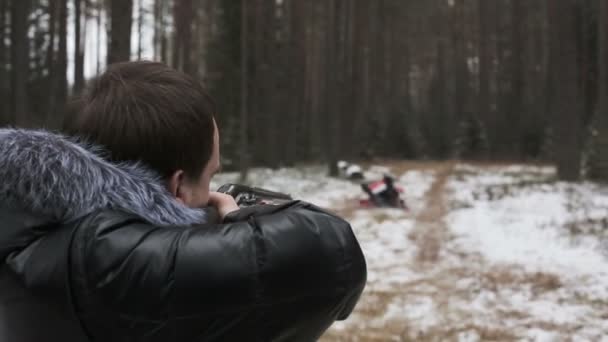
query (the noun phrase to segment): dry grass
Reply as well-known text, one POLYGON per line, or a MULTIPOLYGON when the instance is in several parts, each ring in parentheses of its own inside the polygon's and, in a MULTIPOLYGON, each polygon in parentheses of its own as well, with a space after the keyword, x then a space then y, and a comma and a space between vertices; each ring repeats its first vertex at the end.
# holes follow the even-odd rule
MULTIPOLYGON (((378 291, 368 285, 355 311, 343 329, 332 328, 321 338, 321 342, 359 341, 363 342, 388 341, 454 341, 466 333, 475 335, 482 341, 511 341, 521 339, 512 328, 504 328, 499 325, 482 326, 473 322, 467 309, 453 306, 454 301, 468 301, 476 295, 470 288, 456 285, 460 279, 470 279, 484 291, 498 292, 506 288, 517 289, 528 288, 534 297, 556 290, 564 285, 556 274, 544 272, 527 273, 523 268, 515 266, 489 267, 478 255, 448 250, 451 237, 442 220, 448 210, 445 199, 445 186, 449 177, 454 175, 455 162, 428 162, 379 160, 360 165, 387 165, 393 174, 402 174, 410 170, 434 171, 435 181, 425 196, 425 205, 422 211, 414 214, 417 224, 416 228, 408 234, 408 238, 415 243, 417 250, 413 260, 405 260, 399 267, 408 267, 420 274, 421 278, 405 283, 397 283, 388 290, 378 291), (419 323, 406 317, 384 317, 391 305, 416 306, 416 301, 423 297, 430 298, 437 323, 421 328, 419 323), (456 269, 442 259, 442 255, 462 260, 456 269)), ((488 307, 489 312, 499 321, 515 321, 549 331, 565 332, 576 327, 559 326, 553 323, 535 320, 526 312, 515 308, 509 309, 488 307)), ((510 163, 469 163, 484 168, 502 168, 510 163)), ((373 214, 375 222, 382 222, 393 219, 390 215, 380 212, 373 214)), ((398 272, 398 269, 374 269, 381 274, 398 272)), ((352 214, 355 208, 340 209, 340 214, 352 214)))
MULTIPOLYGON (((457 340, 460 335, 465 333, 474 334, 484 341, 511 341, 519 339, 513 330, 496 326, 481 326, 471 322, 467 312, 461 309, 456 310, 449 305, 450 298, 466 298, 471 293, 466 289, 455 288, 454 284, 457 279, 477 277, 485 290, 496 292, 502 288, 516 288, 529 285, 536 294, 555 290, 562 286, 558 276, 544 272, 526 273, 517 268, 499 267, 477 275, 470 269, 464 267, 453 269, 446 269, 432 278, 417 280, 390 291, 366 291, 355 314, 358 324, 349 326, 346 330, 329 330, 321 342, 352 341, 448 341, 457 340), (427 297, 433 298, 438 320, 446 322, 428 327, 422 332, 415 323, 405 318, 396 317, 380 322, 374 320, 384 316, 390 304, 401 302, 408 303, 408 298, 427 297), (462 319, 453 318, 456 312, 462 319)), ((567 332, 574 328, 543 321, 530 321, 531 317, 527 312, 514 309, 496 309, 492 313, 502 320, 528 321, 533 326, 549 331, 567 332)))
POLYGON ((556 290, 562 286, 562 282, 558 276, 552 273, 542 272, 526 273, 516 267, 512 267, 508 268, 503 266, 504 267, 497 267, 488 272, 481 274, 481 279, 484 288, 496 291, 501 287, 512 287, 529 285, 535 295, 556 290))
POLYGON ((401 291, 366 291, 357 307, 356 311, 350 319, 357 317, 362 324, 349 327, 348 330, 338 330, 332 329, 327 332, 320 341, 326 342, 343 341, 383 341, 400 340, 400 336, 402 336, 406 325, 405 320, 389 320, 382 322, 378 325, 373 325, 372 322, 376 319, 384 316, 390 304, 395 302, 402 295, 401 291))
POLYGON ((401 341, 405 342, 414 341, 428 342, 443 341, 456 341, 461 334, 467 333, 477 335, 481 341, 513 341, 519 338, 514 332, 507 328, 491 327, 486 327, 473 324, 467 324, 455 327, 451 326, 437 326, 423 332, 403 322, 392 321, 387 323, 381 327, 372 329, 358 327, 344 331, 330 331, 323 336, 320 342, 347 342, 358 341, 362 342, 391 341, 401 341))
MULTIPOLYGON (((460 335, 466 333, 475 335, 484 341, 512 341, 520 338, 512 329, 495 326, 481 326, 470 322, 467 312, 450 308, 449 298, 466 298, 469 293, 468 289, 458 289, 453 285, 456 279, 478 277, 484 289, 490 291, 497 291, 502 288, 529 286, 537 293, 552 291, 562 286, 558 276, 541 272, 526 274, 515 268, 500 267, 475 276, 468 268, 448 269, 435 277, 412 282, 393 291, 367 291, 356 311, 357 320, 360 324, 350 326, 345 330, 329 330, 321 340, 322 342, 355 341, 369 342, 376 341, 456 341, 460 335), (417 328, 415 322, 411 322, 406 318, 395 317, 379 323, 373 321, 384 316, 390 304, 416 297, 431 297, 436 305, 438 319, 446 323, 429 326, 423 331, 417 328), (454 313, 458 313, 462 320, 454 319, 454 313)), ((573 328, 542 321, 530 321, 531 317, 527 312, 514 309, 508 310, 496 308, 492 313, 502 320, 529 321, 531 325, 548 331, 567 332, 573 328)))
POLYGON ((451 341, 458 340, 459 335, 466 333, 474 333, 483 341, 513 341, 518 339, 518 336, 513 333, 510 329, 504 328, 493 328, 481 326, 474 324, 467 324, 462 326, 453 328, 447 327, 432 330, 423 334, 418 335, 415 339, 411 339, 411 341, 451 341))

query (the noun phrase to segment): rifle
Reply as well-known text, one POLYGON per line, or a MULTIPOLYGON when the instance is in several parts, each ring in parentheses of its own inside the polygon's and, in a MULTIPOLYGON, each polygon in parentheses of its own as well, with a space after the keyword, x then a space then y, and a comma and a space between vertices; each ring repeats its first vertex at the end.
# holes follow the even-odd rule
POLYGON ((232 183, 221 185, 217 192, 228 194, 234 198, 239 207, 245 207, 262 204, 274 204, 276 205, 285 203, 294 200, 290 195, 261 188, 232 183))

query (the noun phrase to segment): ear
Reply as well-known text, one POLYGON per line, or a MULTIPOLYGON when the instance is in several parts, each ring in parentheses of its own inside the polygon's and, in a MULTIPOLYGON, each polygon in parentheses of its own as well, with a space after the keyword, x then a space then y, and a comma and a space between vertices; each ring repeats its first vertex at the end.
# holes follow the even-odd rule
POLYGON ((184 179, 184 170, 178 170, 173 173, 169 179, 168 184, 168 189, 171 194, 180 202, 184 204, 188 202, 188 194, 185 188, 184 179))

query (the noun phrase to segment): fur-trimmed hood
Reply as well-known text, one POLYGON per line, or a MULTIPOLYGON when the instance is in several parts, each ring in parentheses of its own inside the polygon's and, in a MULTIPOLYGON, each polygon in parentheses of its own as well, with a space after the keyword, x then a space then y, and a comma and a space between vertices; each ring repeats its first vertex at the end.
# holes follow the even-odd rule
MULTIPOLYGON (((79 142, 72 138, 41 130, 0 129, 0 209, 22 211, 30 215, 44 217, 56 222, 68 222, 102 209, 114 209, 133 214, 151 223, 159 225, 187 225, 204 222, 204 214, 202 210, 188 208, 174 199, 155 173, 138 164, 115 164, 105 160, 101 149, 79 142)), ((0 229, 3 220, 0 215, 0 229)))

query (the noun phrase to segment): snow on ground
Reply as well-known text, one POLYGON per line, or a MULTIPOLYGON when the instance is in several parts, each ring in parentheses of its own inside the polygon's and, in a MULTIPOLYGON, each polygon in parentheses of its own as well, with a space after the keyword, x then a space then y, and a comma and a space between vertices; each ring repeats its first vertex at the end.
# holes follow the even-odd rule
MULTIPOLYGON (((481 166, 447 163, 436 163, 430 166, 393 165, 373 166, 364 172, 368 179, 379 179, 383 173, 393 173, 404 188, 409 211, 393 209, 358 209, 353 205, 363 194, 359 185, 345 180, 328 178, 324 167, 273 170, 255 169, 250 174, 250 184, 289 193, 293 196, 343 213, 351 223, 364 251, 368 265, 368 283, 360 302, 348 320, 334 324, 321 341, 453 341, 510 340, 537 341, 608 341, 608 192, 608 188, 589 183, 557 183, 554 168, 525 165, 481 166)), ((239 179, 237 174, 222 174, 215 179, 214 186, 239 179)))
POLYGON ((608 325, 605 321, 608 316, 608 260, 606 256, 606 233, 608 229, 608 189, 589 183, 572 184, 554 181, 554 169, 521 166, 496 170, 475 169, 469 166, 466 175, 461 174, 452 178, 447 188, 453 193, 453 209, 446 217, 452 238, 450 248, 481 255, 480 269, 507 272, 506 276, 516 279, 505 279, 497 290, 481 288, 475 299, 476 311, 498 319, 497 310, 511 311, 511 317, 501 317, 501 324, 513 327, 520 337, 535 340, 555 340, 556 336, 578 340, 599 340, 608 334, 608 325))

